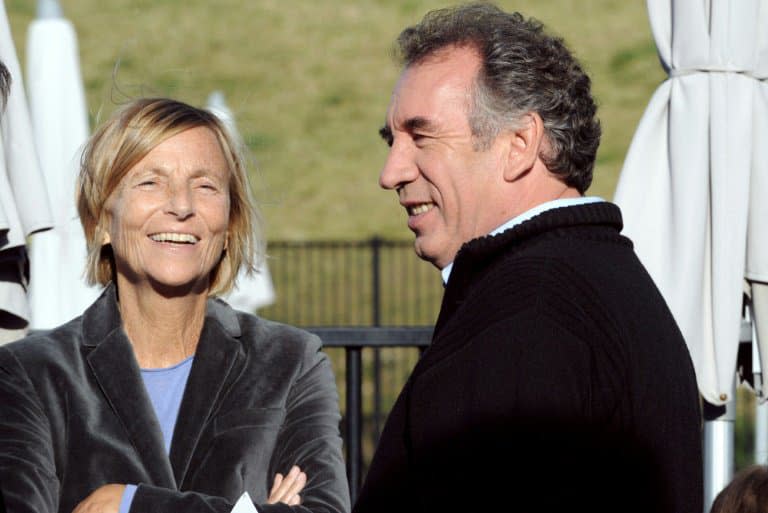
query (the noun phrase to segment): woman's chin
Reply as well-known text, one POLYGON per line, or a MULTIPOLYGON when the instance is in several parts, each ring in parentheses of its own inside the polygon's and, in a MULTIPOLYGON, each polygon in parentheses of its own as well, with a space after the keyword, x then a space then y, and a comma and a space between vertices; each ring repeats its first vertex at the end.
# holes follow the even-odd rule
MULTIPOLYGON (((143 280, 155 293, 167 298, 176 297, 181 297, 191 295, 207 295, 209 288, 209 279, 196 277, 192 279, 181 279, 177 277, 170 278, 165 276, 151 276, 143 280)), ((132 280, 127 280, 130 284, 132 280)), ((145 287, 139 287, 140 290, 145 287)), ((132 282, 137 285, 139 283, 132 282)))

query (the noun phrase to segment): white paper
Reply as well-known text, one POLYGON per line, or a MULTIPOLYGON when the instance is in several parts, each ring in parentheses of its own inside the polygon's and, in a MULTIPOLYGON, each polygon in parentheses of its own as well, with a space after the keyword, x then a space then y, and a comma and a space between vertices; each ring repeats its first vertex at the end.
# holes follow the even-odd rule
POLYGON ((258 511, 254 505, 248 493, 244 492, 238 500, 231 511, 231 513, 258 513, 258 511))

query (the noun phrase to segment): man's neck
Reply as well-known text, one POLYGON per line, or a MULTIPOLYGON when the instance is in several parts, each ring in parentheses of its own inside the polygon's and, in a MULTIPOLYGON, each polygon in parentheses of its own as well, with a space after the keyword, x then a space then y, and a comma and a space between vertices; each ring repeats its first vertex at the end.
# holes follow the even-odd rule
MULTIPOLYGON (((596 196, 583 196, 579 195, 576 197, 564 197, 541 203, 527 210, 508 220, 489 232, 487 235, 496 235, 508 230, 546 211, 558 208, 605 201, 604 199, 596 196)), ((440 270, 444 284, 447 284, 453 267, 453 261, 440 270)))

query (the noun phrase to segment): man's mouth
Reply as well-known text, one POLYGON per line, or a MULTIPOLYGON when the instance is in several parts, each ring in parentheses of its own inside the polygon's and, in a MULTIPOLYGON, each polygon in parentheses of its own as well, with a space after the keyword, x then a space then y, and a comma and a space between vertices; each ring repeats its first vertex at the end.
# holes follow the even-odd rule
POLYGON ((149 235, 152 240, 158 242, 190 244, 194 244, 198 242, 199 238, 192 234, 184 233, 162 232, 164 233, 157 233, 149 235))
POLYGON ((407 211, 410 216, 419 215, 427 212, 436 206, 434 202, 427 202, 429 203, 424 203, 413 205, 407 207, 407 211))

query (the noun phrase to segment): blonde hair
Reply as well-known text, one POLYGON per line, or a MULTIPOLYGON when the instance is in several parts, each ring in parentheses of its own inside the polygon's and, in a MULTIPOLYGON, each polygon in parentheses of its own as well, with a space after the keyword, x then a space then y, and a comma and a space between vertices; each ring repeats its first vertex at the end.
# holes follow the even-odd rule
POLYGON ((264 244, 261 234, 261 219, 251 195, 242 146, 227 130, 222 122, 212 113, 175 100, 164 98, 145 98, 134 100, 117 110, 88 140, 83 153, 77 187, 77 205, 87 244, 86 279, 88 283, 105 285, 115 279, 115 263, 110 244, 105 244, 105 203, 128 171, 158 145, 171 137, 191 128, 206 127, 215 134, 230 169, 229 191, 230 203, 228 241, 221 259, 211 272, 209 295, 223 294, 232 289, 238 272, 243 265, 250 274, 262 257, 264 244))

